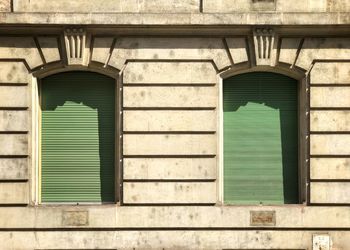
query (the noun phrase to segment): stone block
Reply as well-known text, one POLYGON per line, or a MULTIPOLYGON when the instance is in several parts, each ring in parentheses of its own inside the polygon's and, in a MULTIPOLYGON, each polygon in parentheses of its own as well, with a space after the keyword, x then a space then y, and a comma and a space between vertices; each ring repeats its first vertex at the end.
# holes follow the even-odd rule
POLYGON ((28 83, 29 79, 29 75, 28 71, 23 62, 0 62, 0 83, 28 83))
POLYGON ((310 186, 311 193, 310 196, 310 201, 311 203, 340 204, 350 204, 350 183, 338 182, 334 182, 322 183, 318 182, 316 183, 311 183, 310 186))
POLYGON ((28 155, 28 138, 26 134, 0 134, 0 155, 28 155))
POLYGON ((11 0, 0 0, 0 12, 11 12, 11 0))
POLYGON ((310 173, 311 179, 333 179, 346 180, 350 180, 350 158, 311 158, 310 161, 310 173))
POLYGON ((199 84, 214 84, 218 81, 217 77, 216 72, 212 64, 208 62, 129 62, 126 67, 123 74, 123 83, 128 84, 134 84, 132 83, 141 84, 199 84))
POLYGON ((282 38, 281 41, 281 46, 279 58, 279 62, 286 63, 290 65, 293 65, 296 59, 298 48, 301 41, 301 38, 282 38))
POLYGON ((126 107, 216 107, 217 101, 217 87, 124 87, 123 92, 123 106, 126 107))
POLYGON ((216 171, 217 165, 216 166, 217 159, 215 158, 168 158, 125 158, 123 162, 124 165, 123 176, 124 179, 137 179, 152 180, 150 179, 158 180, 162 179, 167 180, 179 180, 210 179, 216 179, 217 177, 216 171))
POLYGON ((124 155, 190 155, 215 155, 217 151, 217 136, 211 134, 207 135, 197 134, 192 135, 184 134, 175 135, 171 134, 160 135, 154 134, 125 134, 123 142, 123 149, 124 155))
POLYGON ((236 64, 246 62, 248 61, 248 55, 247 53, 248 51, 246 38, 242 37, 243 38, 226 38, 227 46, 228 44, 229 51, 232 57, 234 64, 236 64))
POLYGON ((326 134, 318 135, 314 134, 310 136, 310 154, 313 155, 350 155, 350 135, 346 134, 326 134))
POLYGON ((350 107, 350 87, 311 87, 310 94, 310 106, 313 107, 338 107, 342 108, 346 107, 350 107))
POLYGON ((28 179, 28 159, 26 158, 0 158, 0 180, 24 180, 28 179))
POLYGON ((28 183, 14 183, 2 182, 4 183, 0 183, 0 204, 27 204, 29 200, 29 192, 28 183))
POLYGON ((93 40, 93 47, 91 60, 97 62, 104 64, 106 64, 109 57, 110 53, 114 38, 112 37, 94 37, 93 40))
POLYGON ((28 111, 18 110, 0 110, 0 131, 28 131, 29 129, 29 122, 28 111))
POLYGON ((59 50, 58 37, 38 37, 38 41, 43 54, 46 61, 46 63, 55 62, 55 61, 59 61, 61 60, 59 50))
POLYGON ((28 87, 26 86, 0 86, 0 107, 9 107, 14 108, 12 107, 20 108, 24 108, 28 107, 29 103, 29 98, 28 87))
MULTIPOLYGON (((213 110, 179 111, 174 110, 170 111, 144 111, 128 110, 124 111, 123 120, 124 126, 123 124, 124 131, 216 131, 217 119, 216 111, 213 110)), ((1 112, 0 115, 1 118, 1 112)))
POLYGON ((311 84, 349 84, 350 82, 350 62, 317 62, 312 69, 310 74, 310 78, 311 84))
POLYGON ((216 203, 216 188, 217 184, 214 182, 197 183, 197 182, 190 183, 178 182, 180 183, 172 182, 167 183, 165 182, 149 182, 141 183, 124 182, 123 187, 123 195, 124 203, 133 204, 141 203, 142 204, 161 204, 168 203, 172 204, 177 203, 193 204, 202 203, 216 203))
POLYGON ((340 132, 350 131, 350 112, 348 111, 333 111, 324 110, 320 111, 311 111, 310 114, 310 131, 340 132))

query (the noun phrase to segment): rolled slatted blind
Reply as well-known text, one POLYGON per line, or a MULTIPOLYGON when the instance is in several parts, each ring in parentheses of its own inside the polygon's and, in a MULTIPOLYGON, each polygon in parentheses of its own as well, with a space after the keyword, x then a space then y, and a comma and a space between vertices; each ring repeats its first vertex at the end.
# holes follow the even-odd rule
POLYGON ((225 80, 223 88, 224 134, 224 202, 230 204, 279 204, 298 203, 298 128, 297 109, 298 105, 297 84, 296 80, 279 74, 263 72, 255 72, 235 76, 225 80))
POLYGON ((57 74, 44 78, 41 85, 41 106, 42 110, 41 131, 41 198, 42 202, 114 202, 114 168, 115 136, 115 80, 109 77, 97 73, 76 71, 57 74))

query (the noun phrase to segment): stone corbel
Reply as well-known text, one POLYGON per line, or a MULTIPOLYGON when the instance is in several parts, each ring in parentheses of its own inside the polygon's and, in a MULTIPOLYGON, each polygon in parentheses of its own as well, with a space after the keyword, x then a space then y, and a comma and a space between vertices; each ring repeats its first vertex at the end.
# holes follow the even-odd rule
POLYGON ((275 51, 274 47, 276 42, 276 35, 273 29, 269 27, 262 27, 260 28, 254 28, 253 32, 254 42, 256 65, 268 65, 272 66, 274 65, 275 55, 275 51))
POLYGON ((86 32, 83 28, 79 27, 70 27, 65 29, 64 34, 64 39, 66 51, 67 64, 70 65, 86 65, 88 64, 89 56, 89 45, 90 41, 89 36, 87 36, 86 32))

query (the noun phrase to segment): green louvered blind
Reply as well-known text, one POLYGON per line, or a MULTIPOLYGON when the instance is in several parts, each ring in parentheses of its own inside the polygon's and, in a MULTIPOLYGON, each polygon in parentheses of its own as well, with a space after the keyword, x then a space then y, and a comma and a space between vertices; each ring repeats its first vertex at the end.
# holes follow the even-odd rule
POLYGON ((89 72, 74 71, 52 75, 43 79, 41 86, 41 106, 42 110, 41 131, 41 198, 42 202, 114 202, 114 187, 115 117, 115 80, 100 74, 89 72))
POLYGON ((298 105, 297 84, 296 80, 279 74, 263 72, 255 72, 235 76, 225 80, 223 88, 224 134, 224 201, 228 204, 289 204, 298 203, 298 128, 297 109, 298 105))

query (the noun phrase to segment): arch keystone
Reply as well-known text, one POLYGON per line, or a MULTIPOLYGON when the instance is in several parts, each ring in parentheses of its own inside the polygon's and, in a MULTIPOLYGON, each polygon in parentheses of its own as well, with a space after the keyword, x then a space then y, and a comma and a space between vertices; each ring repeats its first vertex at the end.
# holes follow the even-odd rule
POLYGON ((90 41, 89 36, 87 36, 86 32, 83 28, 79 27, 69 27, 65 29, 64 34, 64 39, 66 52, 67 64, 70 65, 86 65, 88 64, 89 56, 89 45, 90 41))

